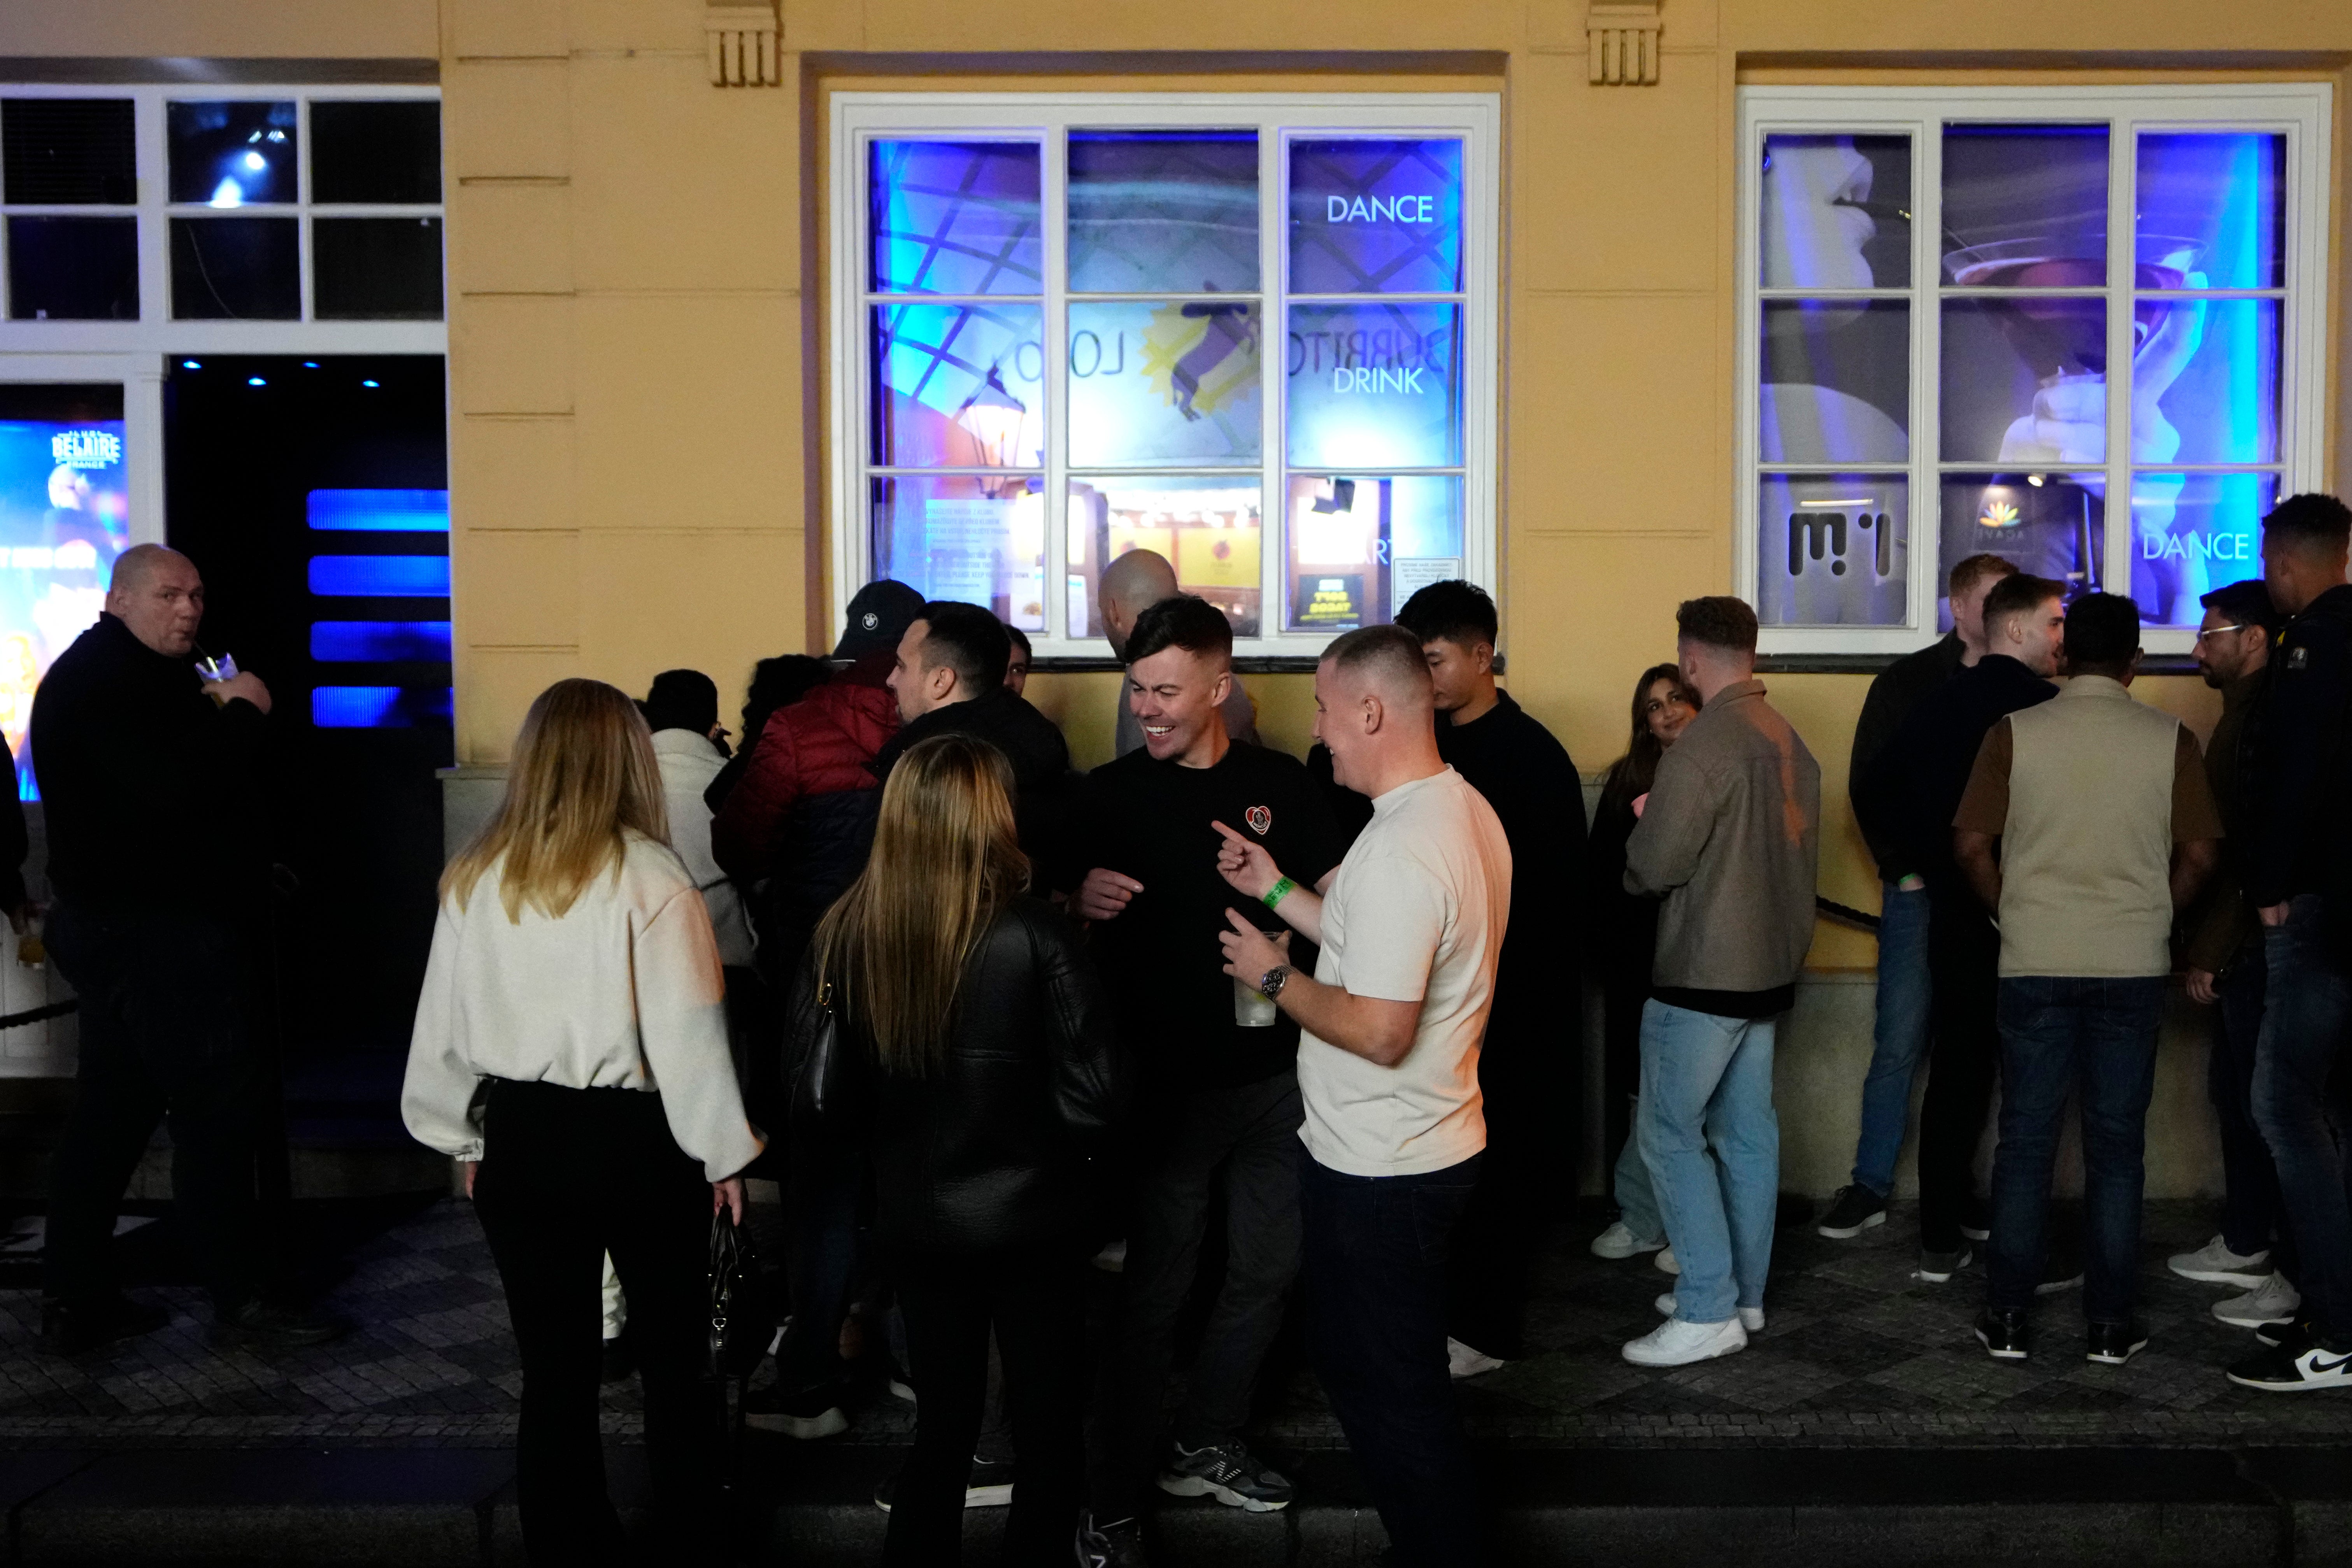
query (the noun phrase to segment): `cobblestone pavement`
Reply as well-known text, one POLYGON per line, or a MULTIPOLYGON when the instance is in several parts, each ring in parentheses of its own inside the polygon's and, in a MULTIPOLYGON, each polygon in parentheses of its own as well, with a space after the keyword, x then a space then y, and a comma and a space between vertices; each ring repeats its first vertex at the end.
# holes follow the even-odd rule
MULTIPOLYGON (((2179 1281, 2162 1268, 2166 1254, 2200 1244, 2212 1228, 2201 1205, 2157 1205, 2149 1213, 2142 1278, 2153 1343, 2126 1369, 2094 1367, 2080 1355, 2079 1292, 2044 1300, 2039 1353, 2024 1365, 1991 1363, 1968 1331, 1982 1287, 1978 1268, 1938 1288, 1913 1280, 1915 1230, 1906 1212, 1853 1243, 1823 1242, 1806 1226, 1783 1225, 1765 1331, 1745 1352, 1684 1370, 1643 1372, 1621 1362, 1617 1346, 1656 1322, 1652 1299, 1672 1285, 1646 1258, 1604 1264, 1582 1251, 1592 1223, 1562 1227, 1540 1267, 1529 1336, 1537 1353, 1465 1385, 1468 1416, 1480 1437, 1526 1447, 1706 1444, 1931 1446, 2306 1444, 2352 1439, 2352 1396, 2289 1398, 2235 1388, 2221 1369, 2252 1348, 2250 1334, 2212 1321, 2207 1308, 2227 1291, 2179 1281)), ((483 1446, 512 1437, 520 1381, 497 1276, 473 1214, 460 1202, 413 1207, 343 1248, 349 1269, 327 1298, 358 1327, 340 1344, 278 1358, 215 1350, 205 1342, 198 1291, 168 1284, 148 1291, 174 1309, 169 1329, 74 1361, 41 1350, 37 1291, 0 1289, 0 1448, 57 1447, 86 1443, 278 1447, 311 1443, 483 1446)), ((1339 1446, 1340 1436, 1308 1373, 1284 1373, 1256 1436, 1280 1451, 1339 1446)), ((879 1394, 857 1404, 849 1442, 902 1443, 912 1426, 909 1408, 879 1394)), ((627 1437, 642 1430, 635 1380, 606 1388, 606 1430, 627 1437)))

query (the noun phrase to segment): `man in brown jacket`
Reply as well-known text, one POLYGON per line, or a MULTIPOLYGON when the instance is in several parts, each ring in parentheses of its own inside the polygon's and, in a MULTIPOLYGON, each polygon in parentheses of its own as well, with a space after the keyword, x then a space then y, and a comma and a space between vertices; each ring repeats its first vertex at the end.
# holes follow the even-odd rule
POLYGON ((2223 708, 2204 753, 2204 769, 2225 827, 2221 864, 2190 918, 2184 960, 2191 998, 2216 1008, 2209 1065, 2209 1091, 2217 1117, 2226 1181, 2222 1231, 2203 1247, 2168 1259, 2172 1272, 2199 1282, 2235 1286, 2244 1292, 2216 1302, 2211 1310, 2221 1321, 2249 1328, 2292 1321, 2300 1303, 2292 1239, 2282 1221, 2274 1163, 2252 1114, 2252 1073, 2266 989, 2266 963, 2258 919, 2244 898, 2238 856, 2246 835, 2248 805, 2240 777, 2256 729, 2269 665, 2270 639, 2281 620, 2260 579, 2238 583, 2209 593, 2194 654, 2205 684, 2221 691, 2223 708))
POLYGON ((1639 1365, 1681 1365, 1739 1351, 1761 1326, 1778 1191, 1778 1125, 1771 1097, 1775 1019, 1793 1005, 1794 984, 1812 938, 1821 777, 1816 761, 1753 676, 1758 621, 1741 600, 1717 596, 1687 601, 1677 609, 1680 671, 1705 705, 1660 763, 1652 792, 1634 805, 1641 818, 1627 844, 1627 890, 1662 898, 1651 1000, 1644 1005, 1641 1035, 1642 1086, 1635 1133, 1681 1272, 1676 1291, 1657 1303, 1669 1321, 1622 1348, 1623 1359, 1639 1365))

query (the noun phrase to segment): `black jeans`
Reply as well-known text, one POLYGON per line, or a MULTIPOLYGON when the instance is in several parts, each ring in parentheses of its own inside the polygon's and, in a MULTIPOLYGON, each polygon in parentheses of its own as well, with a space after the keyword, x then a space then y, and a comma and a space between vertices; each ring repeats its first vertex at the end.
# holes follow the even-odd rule
POLYGON ((192 1240, 217 1310, 234 1310, 260 1289, 255 1157, 260 1079, 254 1047, 261 925, 204 914, 107 911, 60 900, 51 914, 47 938, 61 972, 80 996, 78 1088, 52 1165, 44 1279, 46 1294, 78 1302, 105 1298, 117 1289, 110 1251, 117 1208, 159 1121, 169 1120, 175 1213, 192 1240))
POLYGON ((599 1431, 602 1258, 609 1251, 629 1303, 629 1336, 644 1380, 646 1435, 660 1557, 681 1564, 717 1562, 726 1544, 722 1509, 723 1411, 717 1384, 704 1380, 711 1192, 699 1166, 673 1142, 658 1094, 622 1089, 578 1089, 491 1079, 485 1111, 485 1156, 476 1178, 476 1205, 505 1289, 523 1373, 516 1483, 526 1552, 541 1568, 620 1561, 625 1548, 608 1494, 599 1431))
POLYGON ((2252 1084, 2266 990, 2267 960, 2259 932, 2243 944, 2219 978, 2209 1066, 2209 1095, 2216 1114, 2225 1181, 2222 1233, 2226 1246, 2242 1257, 2270 1250, 2273 1267, 2293 1281, 2299 1277, 2290 1228, 2284 1223, 2275 1165, 2252 1113, 2252 1084))
POLYGON ((1451 1334, 1474 1348, 1507 1361, 1523 1355, 1522 1329, 1532 1265, 1561 1192, 1570 1192, 1581 1125, 1580 1014, 1543 1020, 1498 1010, 1486 1028, 1478 1064, 1486 1135, 1481 1178, 1455 1238, 1448 1319, 1451 1334))
POLYGON ((2344 1079, 2335 1074, 2352 1020, 2352 973, 2336 945, 2321 896, 2294 896, 2285 924, 2263 931, 2269 980, 2252 1089, 2252 1111, 2274 1162, 2287 1226, 2295 1237, 2304 1315, 2336 1341, 2352 1339, 2352 1166, 2340 1142, 2352 1134, 2352 1105, 2346 1098, 2344 1079))
POLYGON ((1192 1362, 1174 1436, 1192 1447, 1235 1439, 1248 1415, 1251 1394, 1262 1362, 1280 1326, 1286 1295, 1297 1269, 1301 1245, 1297 1138, 1304 1115, 1294 1071, 1254 1083, 1203 1090, 1175 1099, 1134 1201, 1117 1352, 1108 1386, 1107 1474, 1096 1514, 1108 1521, 1138 1512, 1155 1474, 1175 1322, 1192 1288, 1213 1195, 1221 1185, 1225 1198, 1227 1258, 1224 1277, 1192 1362))
POLYGON ((1931 1052, 1928 1080, 1922 1105, 1917 1163, 1920 1194, 1920 1245, 1925 1251, 1953 1252, 1963 1247, 1960 1226, 1973 1204, 1975 1155, 1984 1130, 2000 1058, 2001 1037, 1998 1016, 2000 939, 1998 930, 1970 894, 1937 895, 1930 909, 1929 941, 1931 1052))
POLYGON ((1342 1174, 1302 1155, 1305 1253, 1313 1363, 1401 1560, 1418 1568, 1478 1563, 1481 1530, 1475 1479, 1449 1373, 1445 1342, 1449 1263, 1454 1233, 1479 1180, 1483 1155, 1440 1171, 1410 1176, 1367 1178, 1342 1174))
POLYGON ((777 1392, 789 1397, 841 1384, 846 1374, 837 1347, 856 1288, 861 1255, 860 1211, 867 1181, 867 1163, 862 1151, 816 1138, 793 1143, 786 1155, 785 1212, 787 1279, 792 1312, 778 1355, 777 1392))
POLYGON ((1076 1244, 971 1255, 895 1250, 888 1255, 907 1331, 908 1354, 920 1377, 915 1447, 897 1482, 883 1562, 904 1568, 929 1568, 959 1561, 965 1487, 985 1411, 991 1329, 1001 1354, 1015 1455, 1014 1492, 1001 1561, 1018 1567, 1071 1563, 1086 1485, 1081 1250, 1076 1244))
POLYGON ((2078 1090, 2085 1178, 2085 1316, 2091 1322, 2128 1322, 2135 1308, 2145 1173, 2145 1133, 2166 984, 2162 976, 2123 978, 2026 976, 2003 978, 2000 989, 2003 1096, 1992 1184, 1991 1236, 1988 1249, 1988 1301, 1994 1308, 2022 1310, 2032 1307, 2045 1262, 2044 1231, 2056 1152, 2070 1086, 2078 1090))

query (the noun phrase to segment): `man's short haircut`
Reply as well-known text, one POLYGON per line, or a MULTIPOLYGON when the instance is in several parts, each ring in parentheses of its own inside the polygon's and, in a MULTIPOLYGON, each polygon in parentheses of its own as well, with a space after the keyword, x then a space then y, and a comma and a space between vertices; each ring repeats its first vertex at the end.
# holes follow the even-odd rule
POLYGON ((152 571, 167 561, 184 558, 181 553, 163 544, 149 542, 132 545, 114 560, 110 577, 110 592, 132 592, 141 586, 152 571))
POLYGON ((921 658, 925 668, 950 667, 966 690, 976 697, 1003 685, 1010 659, 1011 641, 1003 624, 992 612, 976 605, 951 601, 927 602, 918 618, 929 624, 921 658))
POLYGON ((2344 553, 2352 542, 2352 510, 2334 495, 2307 493, 2287 497, 2262 520, 2265 543, 2273 541, 2299 548, 2322 550, 2334 553, 2344 553))
POLYGON ((651 731, 679 729, 707 734, 719 721, 719 692, 711 678, 694 669, 681 668, 661 672, 655 679, 646 696, 639 704, 651 731))
POLYGON ((2065 616, 2065 650, 2068 668, 2078 672, 2115 673, 2128 668, 2140 646, 2141 617, 2137 604, 2129 597, 2105 593, 2082 595, 2068 606, 2065 616))
POLYGON ((1388 696, 1408 703, 1433 704, 1433 684, 1420 637, 1399 625, 1364 626, 1335 638, 1322 656, 1342 676, 1369 680, 1388 696))
POLYGON ((1024 657, 1033 657, 1033 650, 1029 639, 1022 629, 1015 626, 1006 622, 1005 628, 1010 643, 1016 646, 1024 657))
POLYGON ((1395 614, 1393 621, 1426 642, 1447 640, 1466 649, 1483 643, 1491 647, 1497 644, 1498 618, 1495 604, 1486 590, 1465 580, 1451 579, 1430 584, 1416 591, 1395 614))
POLYGON ((1988 634, 1998 625, 2015 615, 2033 612, 2051 598, 2064 598, 2065 585, 2052 579, 2021 572, 2004 578, 1989 592, 1984 605, 1983 616, 1988 634))
POLYGON ((1951 598, 1958 599, 1972 589, 1978 583, 1990 576, 2011 576, 2019 574, 2021 568, 1998 554, 1981 552, 1965 557, 1952 567, 1948 575, 1948 594, 1951 598))
POLYGON ((1223 613, 1197 595, 1181 595, 1151 605, 1139 615, 1125 647, 1127 662, 1131 665, 1173 646, 1200 657, 1229 662, 1234 641, 1231 626, 1223 613))
POLYGON ((1757 647, 1759 626, 1753 609, 1742 600, 1730 595, 1710 595, 1682 602, 1675 614, 1678 638, 1725 650, 1752 655, 1757 647))
POLYGON ((2220 611, 2227 623, 2274 632, 2283 620, 2276 609, 2263 581, 2257 578, 2234 583, 2202 595, 2200 603, 2205 609, 2220 611))

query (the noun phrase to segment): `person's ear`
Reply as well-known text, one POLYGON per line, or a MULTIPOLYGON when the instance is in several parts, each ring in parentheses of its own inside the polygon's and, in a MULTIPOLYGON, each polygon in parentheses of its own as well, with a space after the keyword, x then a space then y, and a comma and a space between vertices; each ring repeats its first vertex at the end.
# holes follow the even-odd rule
POLYGON ((1362 698, 1361 711, 1363 721, 1362 731, 1367 735, 1377 733, 1381 727, 1385 717, 1384 706, 1377 694, 1369 692, 1362 698))
POLYGON ((1473 651, 1473 661, 1476 672, 1483 676, 1493 672, 1496 652, 1493 645, 1482 642, 1473 651))
POLYGON ((1230 696, 1234 678, 1230 670, 1220 671, 1213 683, 1210 700, 1212 707, 1222 707, 1230 696))

